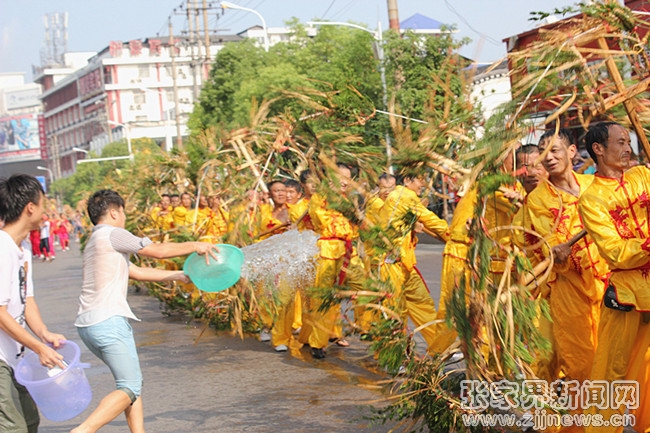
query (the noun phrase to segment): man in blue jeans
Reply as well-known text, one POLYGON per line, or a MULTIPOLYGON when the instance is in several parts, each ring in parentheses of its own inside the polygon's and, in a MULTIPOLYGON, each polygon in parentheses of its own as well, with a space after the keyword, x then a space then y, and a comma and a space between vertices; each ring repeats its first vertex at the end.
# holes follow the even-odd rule
POLYGON ((64 357, 50 346, 59 347, 64 336, 50 332, 44 324, 34 297, 32 277, 32 262, 31 247, 27 244, 26 239, 30 231, 38 229, 44 212, 44 196, 42 188, 36 178, 28 175, 14 175, 7 179, 0 179, 0 221, 4 221, 5 225, 0 231, 0 432, 29 433, 36 432, 40 421, 37 407, 26 388, 17 383, 13 370, 21 359, 26 346, 37 354, 42 365, 49 368, 56 366, 65 368, 61 361, 64 357), (25 330, 25 325, 29 326, 34 335, 25 330))
POLYGON ((83 282, 77 318, 75 322, 80 336, 88 348, 108 366, 116 381, 116 390, 107 395, 89 417, 71 433, 94 432, 124 412, 131 432, 144 433, 144 419, 141 393, 142 377, 132 329, 127 319, 139 320, 131 310, 126 300, 129 278, 142 281, 189 281, 182 271, 174 271, 139 267, 129 261, 130 254, 137 254, 160 259, 186 255, 195 252, 202 255, 211 255, 216 259, 217 248, 211 244, 199 242, 169 243, 153 243, 148 237, 139 238, 124 229, 126 218, 124 211, 124 200, 113 190, 99 190, 88 199, 88 215, 95 226, 83 254, 83 282))

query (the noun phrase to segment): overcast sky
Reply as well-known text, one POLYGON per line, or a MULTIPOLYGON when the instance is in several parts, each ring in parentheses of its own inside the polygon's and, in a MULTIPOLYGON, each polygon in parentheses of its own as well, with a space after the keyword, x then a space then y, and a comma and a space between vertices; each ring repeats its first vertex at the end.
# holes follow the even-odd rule
MULTIPOLYGON (((26 72, 26 79, 31 81, 31 65, 40 65, 40 51, 46 35, 42 16, 55 12, 68 12, 68 51, 100 51, 114 40, 126 41, 168 34, 168 17, 172 17, 175 33, 187 28, 186 18, 173 12, 187 1, 180 0, 0 0, 0 72, 26 72)), ((481 62, 496 61, 506 55, 503 39, 531 28, 536 24, 528 20, 531 11, 547 11, 574 4, 571 0, 397 0, 400 21, 418 13, 458 28, 457 37, 470 37, 473 41, 461 54, 481 62)), ((235 4, 254 9, 264 17, 269 27, 280 27, 293 16, 304 22, 313 19, 336 21, 353 21, 374 30, 380 21, 383 29, 388 28, 387 0, 231 0, 235 4)), ((219 28, 223 34, 233 34, 260 23, 259 17, 252 13, 230 9, 217 19, 217 11, 211 12, 209 21, 213 29, 219 28)), ((207 0, 215 7, 220 2, 207 0)))

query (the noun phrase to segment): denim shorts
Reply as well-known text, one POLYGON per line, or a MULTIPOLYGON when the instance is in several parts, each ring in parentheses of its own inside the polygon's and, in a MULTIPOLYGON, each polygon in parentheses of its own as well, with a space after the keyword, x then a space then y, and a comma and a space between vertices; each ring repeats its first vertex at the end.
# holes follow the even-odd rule
POLYGON ((126 392, 133 402, 140 396, 143 380, 138 356, 132 330, 127 318, 120 316, 114 316, 99 323, 86 327, 77 327, 79 335, 89 350, 104 362, 110 369, 115 379, 117 389, 126 392))

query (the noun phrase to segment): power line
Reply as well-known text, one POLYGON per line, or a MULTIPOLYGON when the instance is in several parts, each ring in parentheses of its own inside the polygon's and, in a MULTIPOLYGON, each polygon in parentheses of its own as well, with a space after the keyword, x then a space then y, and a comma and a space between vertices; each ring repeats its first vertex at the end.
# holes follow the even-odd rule
POLYGON ((332 19, 336 19, 340 16, 341 16, 351 8, 354 4, 354 0, 350 0, 346 5, 341 8, 333 15, 332 19))
POLYGON ((332 1, 328 7, 323 14, 322 14, 320 19, 322 20, 326 19, 325 17, 336 1, 337 0, 332 0, 332 1))
POLYGON ((448 9, 453 13, 471 30, 494 45, 501 46, 502 44, 501 42, 496 40, 488 35, 481 32, 477 30, 459 13, 456 10, 449 2, 448 0, 444 0, 445 3, 448 9))

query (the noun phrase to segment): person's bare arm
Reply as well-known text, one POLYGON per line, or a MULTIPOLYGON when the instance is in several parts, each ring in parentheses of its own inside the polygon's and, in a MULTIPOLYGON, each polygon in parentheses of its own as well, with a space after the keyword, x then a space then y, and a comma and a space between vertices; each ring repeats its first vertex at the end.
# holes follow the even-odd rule
POLYGON ((180 281, 188 284, 191 280, 181 271, 166 270, 146 267, 140 267, 134 264, 130 264, 129 269, 129 278, 139 281, 153 281, 157 282, 170 281, 180 281))
POLYGON ((209 260, 209 256, 211 256, 216 260, 217 258, 218 248, 213 244, 202 242, 186 242, 180 243, 167 242, 163 243, 154 243, 150 244, 138 251, 138 254, 158 259, 168 258, 187 255, 196 252, 197 254, 206 256, 206 264, 209 260))
POLYGON ((34 337, 31 333, 24 328, 8 313, 6 306, 0 306, 0 329, 20 344, 32 350, 37 354, 42 365, 49 368, 56 366, 61 368, 65 368, 61 361, 64 357, 45 343, 50 343, 55 347, 59 347, 61 340, 65 339, 63 335, 51 333, 47 329, 43 322, 35 302, 32 297, 28 297, 26 301, 25 310, 25 319, 27 324, 38 337, 34 337))

